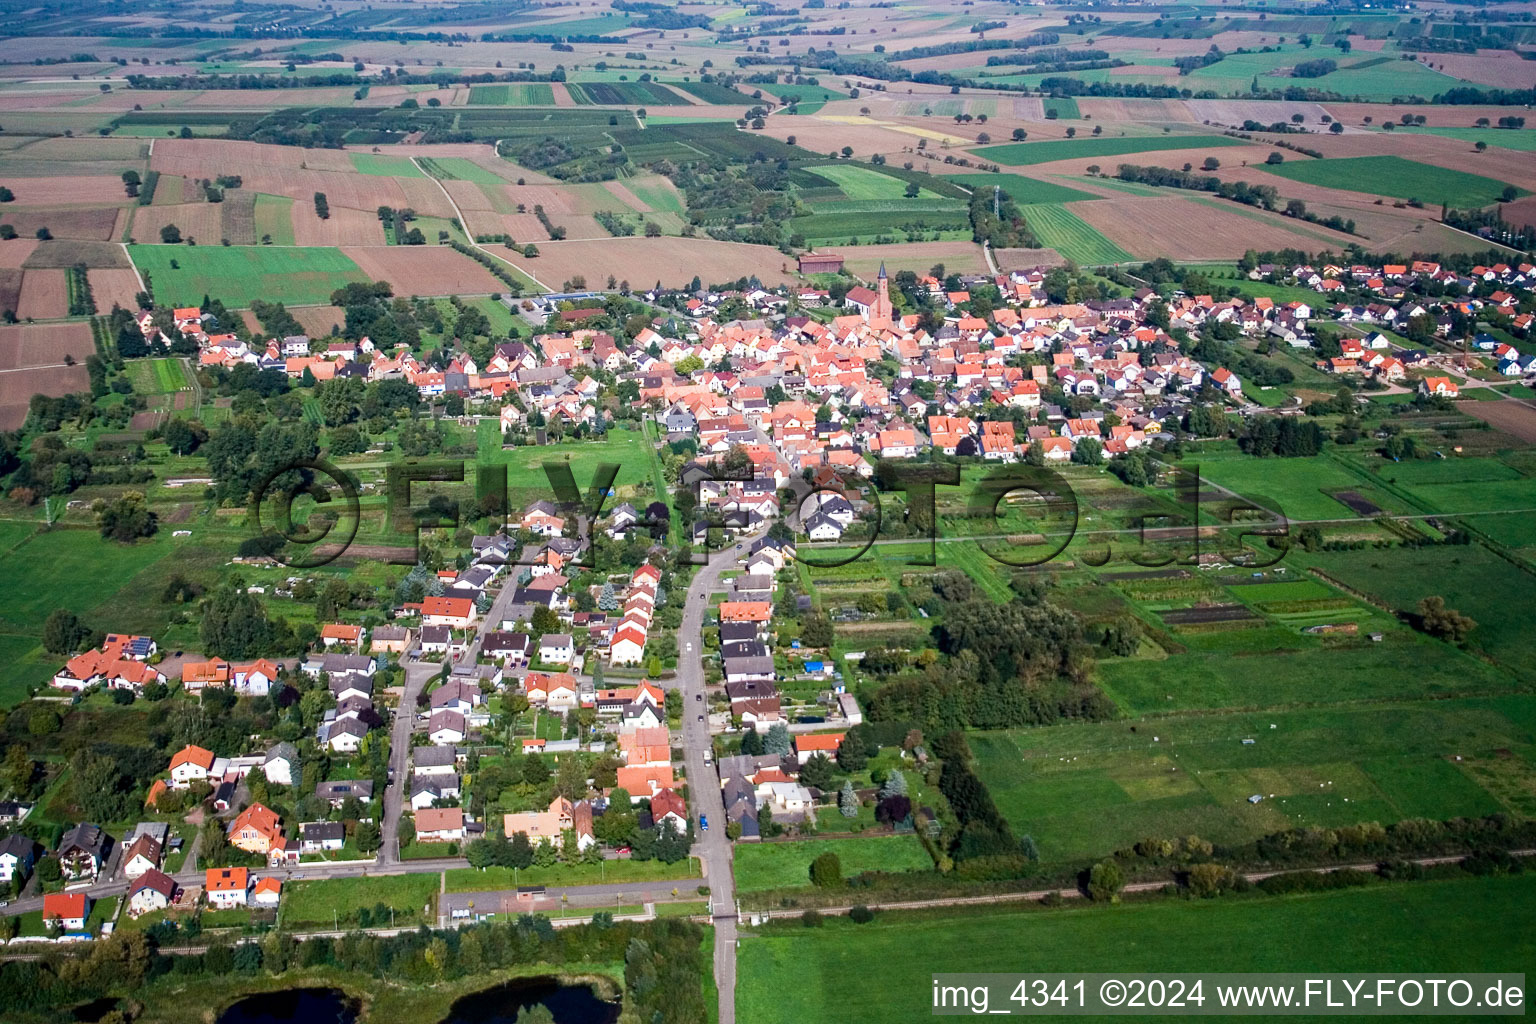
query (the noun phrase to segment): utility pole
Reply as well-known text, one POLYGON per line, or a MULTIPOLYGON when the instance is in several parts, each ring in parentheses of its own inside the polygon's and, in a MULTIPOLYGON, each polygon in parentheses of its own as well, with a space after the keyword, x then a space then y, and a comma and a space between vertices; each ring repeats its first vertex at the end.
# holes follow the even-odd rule
POLYGON ((1000 218, 1000 186, 994 185, 994 218, 1000 218))

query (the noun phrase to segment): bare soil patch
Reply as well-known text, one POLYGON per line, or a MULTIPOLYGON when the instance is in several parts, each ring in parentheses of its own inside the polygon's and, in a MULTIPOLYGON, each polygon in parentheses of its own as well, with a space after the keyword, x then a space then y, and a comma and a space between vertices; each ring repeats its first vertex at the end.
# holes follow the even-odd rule
POLYGON ((755 275, 767 285, 793 280, 793 264, 780 253, 768 247, 704 239, 631 237, 587 241, 537 242, 541 254, 537 259, 515 261, 547 284, 558 286, 562 281, 583 275, 591 285, 600 283, 610 274, 637 287, 648 287, 659 279, 664 286, 684 286, 697 274, 706 283, 719 283, 755 275))
POLYGON ((19 237, 8 241, 0 242, 0 268, 21 268, 40 243, 36 238, 19 237))
POLYGON ((962 240, 945 241, 847 247, 837 250, 845 256, 845 265, 851 272, 867 279, 873 279, 881 263, 885 263, 889 274, 901 269, 908 269, 923 275, 936 263, 943 263, 948 273, 984 273, 988 271, 981 246, 973 242, 962 240))
POLYGON ((190 238, 202 245, 217 245, 222 237, 221 205, 204 202, 142 207, 137 211, 133 225, 134 241, 145 244, 161 244, 161 230, 169 226, 176 226, 183 240, 190 238))
POLYGON ((317 215, 312 201, 296 200, 291 207, 290 214, 294 230, 294 242, 300 246, 375 245, 384 243, 383 229, 375 211, 365 211, 348 207, 330 205, 330 218, 322 220, 317 215))
POLYGON ((349 247, 343 250, 371 279, 389 281, 398 295, 482 294, 506 291, 506 285, 475 261, 446 246, 349 247))
POLYGON ((1276 250, 1288 247, 1302 249, 1317 248, 1317 240, 1239 213, 1209 206, 1187 199, 1171 197, 1084 201, 1068 204, 1067 208, 1131 254, 1145 256, 1164 255, 1177 260, 1221 259, 1240 256, 1248 249, 1276 250))
POLYGON ((80 363, 95 350, 89 325, 82 321, 66 324, 22 325, 0 326, 0 370, 14 370, 20 368, 52 366, 64 362, 66 355, 80 363))
POLYGON ((61 239, 106 240, 113 238, 113 233, 120 210, 116 208, 98 207, 42 210, 38 209, 7 210, 0 214, 0 222, 11 224, 22 237, 35 236, 38 228, 46 228, 53 237, 61 239))
POLYGON ((25 369, 0 373, 0 429, 17 429, 24 423, 31 397, 35 394, 44 394, 55 397, 85 390, 88 385, 88 376, 84 364, 74 366, 25 369))
POLYGON ((1457 408, 1487 423, 1496 429, 1510 435, 1527 444, 1536 444, 1536 403, 1526 399, 1511 399, 1498 402, 1462 402, 1457 408))
POLYGON ((130 263, 121 246, 112 242, 77 240, 51 240, 37 242, 36 247, 21 265, 28 269, 65 269, 82 263, 91 268, 130 268, 130 263))
POLYGON ((135 297, 140 289, 137 276, 132 269, 117 269, 93 268, 86 273, 91 286, 92 296, 99 312, 105 313, 110 311, 114 304, 130 310, 135 308, 135 297))
POLYGON ((25 270, 16 311, 19 319, 56 319, 68 315, 68 292, 65 270, 25 270))
POLYGON ((18 207, 48 207, 66 205, 122 205, 125 199, 123 183, 120 178, 101 175, 79 175, 38 178, 11 178, 5 183, 15 194, 14 204, 18 207))

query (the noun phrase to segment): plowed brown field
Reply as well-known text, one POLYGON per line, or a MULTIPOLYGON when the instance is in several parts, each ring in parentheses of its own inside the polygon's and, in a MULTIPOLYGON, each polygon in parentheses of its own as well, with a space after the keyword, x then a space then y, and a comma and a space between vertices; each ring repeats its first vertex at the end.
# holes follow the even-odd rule
POLYGON ((397 295, 484 294, 505 291, 506 285, 473 260, 446 246, 395 246, 391 247, 348 247, 343 250, 371 279, 391 282, 397 295))
POLYGON ((62 318, 68 314, 68 293, 65 270, 25 270, 15 314, 21 319, 51 319, 62 318))

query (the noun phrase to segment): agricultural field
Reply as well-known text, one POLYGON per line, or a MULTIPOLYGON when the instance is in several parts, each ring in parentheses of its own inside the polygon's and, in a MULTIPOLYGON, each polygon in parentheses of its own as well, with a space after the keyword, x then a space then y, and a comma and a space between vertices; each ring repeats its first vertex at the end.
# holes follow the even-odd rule
POLYGON ((1429 205, 1445 204, 1461 209, 1482 207, 1496 202, 1509 184, 1505 182, 1473 173, 1435 166, 1395 156, 1368 156, 1318 160, 1294 159, 1279 165, 1267 165, 1264 171, 1294 181, 1347 191, 1418 200, 1429 205))
POLYGON ((1043 245, 1055 249, 1064 256, 1079 263, 1089 265, 1125 262, 1132 259, 1132 254, 1114 244, 1100 232, 1063 206, 1048 204, 1021 205, 1027 224, 1043 245))
POLYGON ((554 104, 553 90, 549 85, 541 83, 505 83, 501 84, 473 86, 469 91, 469 104, 474 105, 511 106, 550 106, 554 104))
POLYGON ((1245 145, 1243 140, 1217 135, 1171 134, 1156 136, 1134 137, 1092 137, 1034 142, 1012 143, 983 147, 974 151, 981 158, 1008 166, 1025 166, 1069 159, 1108 158, 1171 150, 1193 150, 1245 145))
POLYGON ((740 942, 737 1013, 743 1024, 817 1018, 827 1005, 838 1005, 840 1019, 861 1024, 896 1024, 930 1013, 933 972, 1214 971, 1240 972, 1327 970, 1342 962, 1366 971, 1518 970, 1536 951, 1524 922, 1536 901, 1536 882, 1528 875, 1371 886, 1322 894, 1207 901, 1168 900, 1123 906, 1077 905, 1051 910, 990 908, 882 915, 864 926, 839 917, 814 930, 794 922, 743 932, 740 942), (1156 942, 1132 942, 1126 935, 1157 935, 1156 942), (1366 919, 1382 926, 1363 931, 1352 925, 1366 919))
POLYGON ((253 300, 282 296, 294 305, 327 303, 332 292, 349 282, 370 280, 357 264, 339 249, 319 248, 294 248, 143 245, 131 245, 128 252, 139 270, 151 281, 157 300, 175 305, 198 304, 204 295, 216 295, 232 307, 246 306, 253 300))
POLYGON ((970 174, 946 175, 946 180, 989 194, 994 187, 1000 187, 1007 196, 1020 205, 1038 205, 1079 201, 1096 198, 1093 194, 1053 182, 1012 174, 970 174))

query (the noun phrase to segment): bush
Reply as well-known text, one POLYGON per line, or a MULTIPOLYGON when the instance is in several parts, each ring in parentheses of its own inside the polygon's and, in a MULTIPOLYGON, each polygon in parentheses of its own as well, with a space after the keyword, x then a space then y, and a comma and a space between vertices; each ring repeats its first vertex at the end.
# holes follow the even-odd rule
POLYGON ((864 905, 860 904, 851 908, 849 916, 852 921, 857 924, 865 924, 871 922, 874 918, 874 913, 871 909, 864 905))
POLYGON ((824 923, 823 917, 817 910, 811 909, 805 911, 801 916, 801 922, 806 928, 822 927, 824 923))

